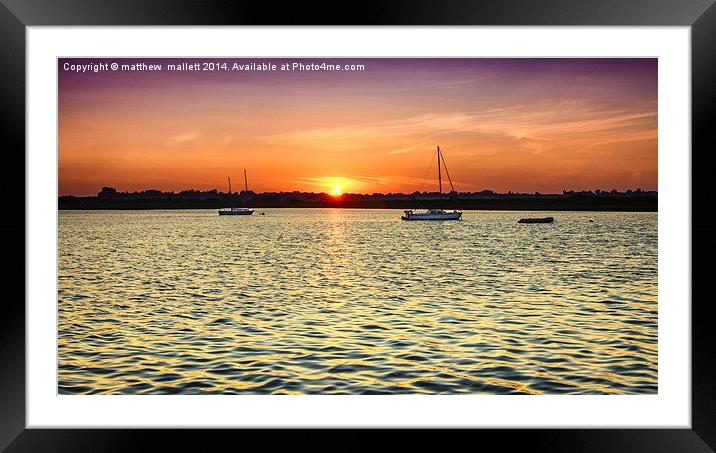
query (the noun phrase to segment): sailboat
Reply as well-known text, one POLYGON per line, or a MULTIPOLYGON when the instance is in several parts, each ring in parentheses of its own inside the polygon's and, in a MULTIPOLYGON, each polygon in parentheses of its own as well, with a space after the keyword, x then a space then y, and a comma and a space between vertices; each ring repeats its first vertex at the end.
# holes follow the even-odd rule
MULTIPOLYGON (((241 207, 231 207, 229 208, 223 208, 218 211, 218 215, 251 215, 254 213, 254 209, 247 208, 241 207)), ((245 190, 248 191, 248 188, 246 171, 244 168, 245 190)), ((228 176, 229 190, 229 196, 232 193, 231 188, 231 180, 228 176)))
MULTIPOLYGON (((437 208, 431 208, 424 212, 416 212, 413 210, 405 210, 404 215, 400 217, 403 220, 460 220, 463 212, 455 210, 450 212, 437 208)), ((452 190, 454 193, 454 188, 451 181, 444 158, 438 145, 437 150, 438 178, 438 185, 440 197, 442 198, 442 186, 441 163, 444 167, 452 190)))

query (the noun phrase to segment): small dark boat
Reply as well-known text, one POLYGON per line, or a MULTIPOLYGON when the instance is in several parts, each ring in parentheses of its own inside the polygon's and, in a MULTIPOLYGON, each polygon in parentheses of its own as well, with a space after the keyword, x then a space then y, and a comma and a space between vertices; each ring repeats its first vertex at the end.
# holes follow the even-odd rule
POLYGON ((518 223, 524 223, 528 224, 537 223, 551 223, 555 220, 554 219, 553 217, 548 217, 544 218, 524 218, 519 220, 518 223))

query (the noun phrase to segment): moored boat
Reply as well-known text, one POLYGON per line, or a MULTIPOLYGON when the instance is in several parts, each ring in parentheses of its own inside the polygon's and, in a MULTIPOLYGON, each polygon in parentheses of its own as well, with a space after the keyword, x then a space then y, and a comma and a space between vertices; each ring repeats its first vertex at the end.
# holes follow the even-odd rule
POLYGON ((441 209, 434 209, 429 209, 425 212, 415 212, 412 210, 404 210, 404 216, 400 216, 402 220, 459 220, 463 212, 457 211, 448 212, 441 209))
MULTIPOLYGON (((413 210, 405 210, 404 215, 400 217, 403 220, 460 220, 462 215, 461 211, 454 210, 449 212, 439 208, 431 208, 423 212, 416 212, 413 210)), ((444 166, 446 174, 448 178, 453 194, 455 191, 445 161, 439 146, 438 145, 437 150, 438 178, 438 182, 439 194, 442 199, 442 181, 441 164, 444 166)))
MULTIPOLYGON (((242 207, 232 207, 228 208, 223 208, 218 211, 218 215, 251 215, 254 213, 254 209, 242 207)), ((248 187, 246 171, 244 168, 245 190, 248 191, 248 187)), ((229 192, 229 196, 230 198, 232 193, 231 184, 231 180, 228 176, 229 192)))
POLYGON ((247 208, 241 207, 234 207, 230 208, 224 208, 219 210, 218 213, 220 215, 250 215, 254 213, 254 209, 247 208))

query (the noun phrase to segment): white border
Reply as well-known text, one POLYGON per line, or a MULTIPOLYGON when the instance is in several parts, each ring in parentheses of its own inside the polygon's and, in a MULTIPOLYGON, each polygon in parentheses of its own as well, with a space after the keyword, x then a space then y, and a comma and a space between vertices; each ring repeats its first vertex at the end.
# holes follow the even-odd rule
POLYGON ((28 27, 27 32, 27 328, 27 427, 197 427, 276 426, 398 426, 569 427, 690 427, 690 248, 691 244, 690 205, 690 27, 186 27, 28 27), (56 237, 57 209, 56 58, 62 56, 287 56, 422 56, 508 57, 512 56, 619 57, 659 57, 659 395, 623 396, 223 396, 58 396, 56 378, 56 237))

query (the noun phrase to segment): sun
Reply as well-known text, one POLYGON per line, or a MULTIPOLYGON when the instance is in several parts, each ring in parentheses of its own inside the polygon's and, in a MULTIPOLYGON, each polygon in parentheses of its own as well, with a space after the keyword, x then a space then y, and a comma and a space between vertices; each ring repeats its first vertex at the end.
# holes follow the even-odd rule
POLYGON ((339 197, 344 194, 343 193, 341 186, 339 184, 335 184, 332 188, 330 195, 334 196, 335 197, 339 197))
POLYGON ((338 176, 329 176, 327 177, 315 178, 321 187, 323 192, 337 199, 342 197, 346 192, 348 190, 352 190, 354 186, 354 181, 349 178, 338 176))

